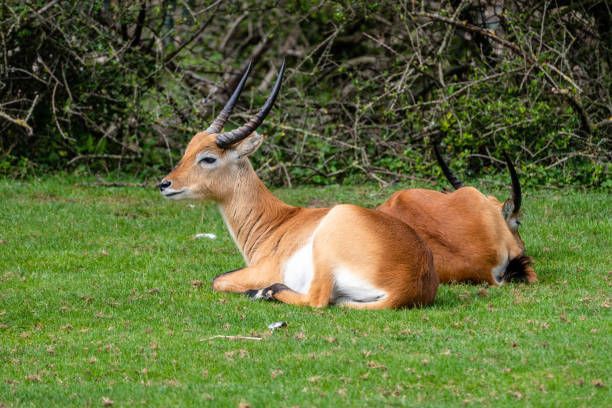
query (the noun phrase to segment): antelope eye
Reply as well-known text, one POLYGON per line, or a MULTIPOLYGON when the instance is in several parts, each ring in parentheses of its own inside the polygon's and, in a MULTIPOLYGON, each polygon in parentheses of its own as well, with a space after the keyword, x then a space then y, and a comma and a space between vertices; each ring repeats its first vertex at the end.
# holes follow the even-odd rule
POLYGON ((199 162, 202 163, 202 162, 205 163, 210 164, 215 163, 217 159, 213 157, 209 156, 208 156, 201 158, 199 162))

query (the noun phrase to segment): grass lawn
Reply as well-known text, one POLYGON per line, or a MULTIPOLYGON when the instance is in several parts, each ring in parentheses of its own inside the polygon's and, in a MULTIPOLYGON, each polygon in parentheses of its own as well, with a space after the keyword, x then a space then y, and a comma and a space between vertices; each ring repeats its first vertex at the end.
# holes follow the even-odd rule
MULTIPOLYGON (((531 286, 514 284, 496 288, 462 285, 441 286, 434 306, 421 309, 393 311, 356 311, 335 307, 319 310, 265 302, 253 302, 240 295, 212 293, 209 282, 216 275, 244 264, 214 205, 163 200, 156 191, 134 188, 94 188, 56 178, 37 182, 0 181, 0 406, 238 406, 241 402, 256 406, 431 406, 460 405, 611 406, 610 289, 612 282, 611 239, 612 235, 611 196, 605 193, 571 191, 526 191, 522 233, 530 255, 534 256, 540 283, 531 286), (216 335, 261 335, 262 341, 208 339, 216 335), (270 334, 268 323, 286 321, 289 325, 270 334), (213 232, 218 239, 193 239, 194 233, 213 232)), ((275 192, 288 202, 301 205, 351 202, 370 206, 382 201, 392 191, 366 187, 300 188, 275 192)))

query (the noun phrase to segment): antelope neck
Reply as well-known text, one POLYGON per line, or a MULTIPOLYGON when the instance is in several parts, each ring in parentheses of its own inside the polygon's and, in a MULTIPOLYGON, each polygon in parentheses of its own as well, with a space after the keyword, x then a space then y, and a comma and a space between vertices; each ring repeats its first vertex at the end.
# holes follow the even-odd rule
POLYGON ((258 177, 249 164, 239 175, 232 191, 225 199, 219 202, 219 208, 232 237, 248 266, 256 257, 258 248, 278 227, 287 217, 294 207, 287 205, 272 194, 258 177))

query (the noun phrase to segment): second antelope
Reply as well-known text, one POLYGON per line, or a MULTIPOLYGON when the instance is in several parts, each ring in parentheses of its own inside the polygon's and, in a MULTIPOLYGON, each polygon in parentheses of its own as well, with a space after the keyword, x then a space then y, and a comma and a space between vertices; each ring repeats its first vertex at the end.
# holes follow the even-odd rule
POLYGON ((221 132, 245 83, 250 70, 250 63, 228 102, 209 128, 193 136, 178 166, 160 182, 161 193, 169 199, 207 199, 217 203, 227 226, 247 265, 241 269, 219 275, 213 280, 213 290, 244 293, 254 298, 274 299, 289 304, 323 307, 333 303, 357 309, 377 309, 424 305, 433 303, 438 284, 430 250, 411 228, 399 220, 380 212, 352 205, 339 205, 332 208, 300 208, 283 203, 266 188, 254 171, 248 158, 262 143, 263 137, 255 131, 271 109, 280 89, 285 67, 283 63, 272 91, 261 110, 244 125, 232 131, 221 132))
POLYGON ((394 216, 410 225, 426 242, 433 252, 435 267, 441 282, 486 282, 493 285, 497 285, 507 281, 519 281, 534 282, 538 279, 531 265, 531 258, 525 255, 525 247, 518 230, 522 197, 519 180, 513 165, 506 155, 506 161, 512 181, 512 198, 502 202, 492 196, 486 196, 473 187, 465 187, 452 173, 442 158, 437 146, 434 144, 434 152, 444 174, 456 190, 450 193, 442 193, 437 191, 424 189, 410 189, 397 192, 377 209, 387 214, 394 216))

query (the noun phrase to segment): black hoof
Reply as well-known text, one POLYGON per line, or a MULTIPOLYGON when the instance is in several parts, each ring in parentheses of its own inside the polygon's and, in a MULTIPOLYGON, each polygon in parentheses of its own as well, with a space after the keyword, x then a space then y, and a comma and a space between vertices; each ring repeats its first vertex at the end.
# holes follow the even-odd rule
POLYGON ((245 291, 244 294, 248 297, 254 300, 260 300, 258 299, 269 300, 274 300, 274 295, 278 293, 283 290, 290 290, 285 284, 277 283, 263 289, 258 289, 260 290, 254 289, 245 291))
POLYGON ((253 289, 252 290, 248 290, 244 292, 244 296, 245 295, 250 298, 256 300, 254 299, 258 299, 257 295, 260 294, 261 290, 253 289))
POLYGON ((276 294, 284 290, 290 290, 290 288, 285 285, 281 283, 276 283, 264 289, 264 294, 269 296, 272 297, 276 294))

